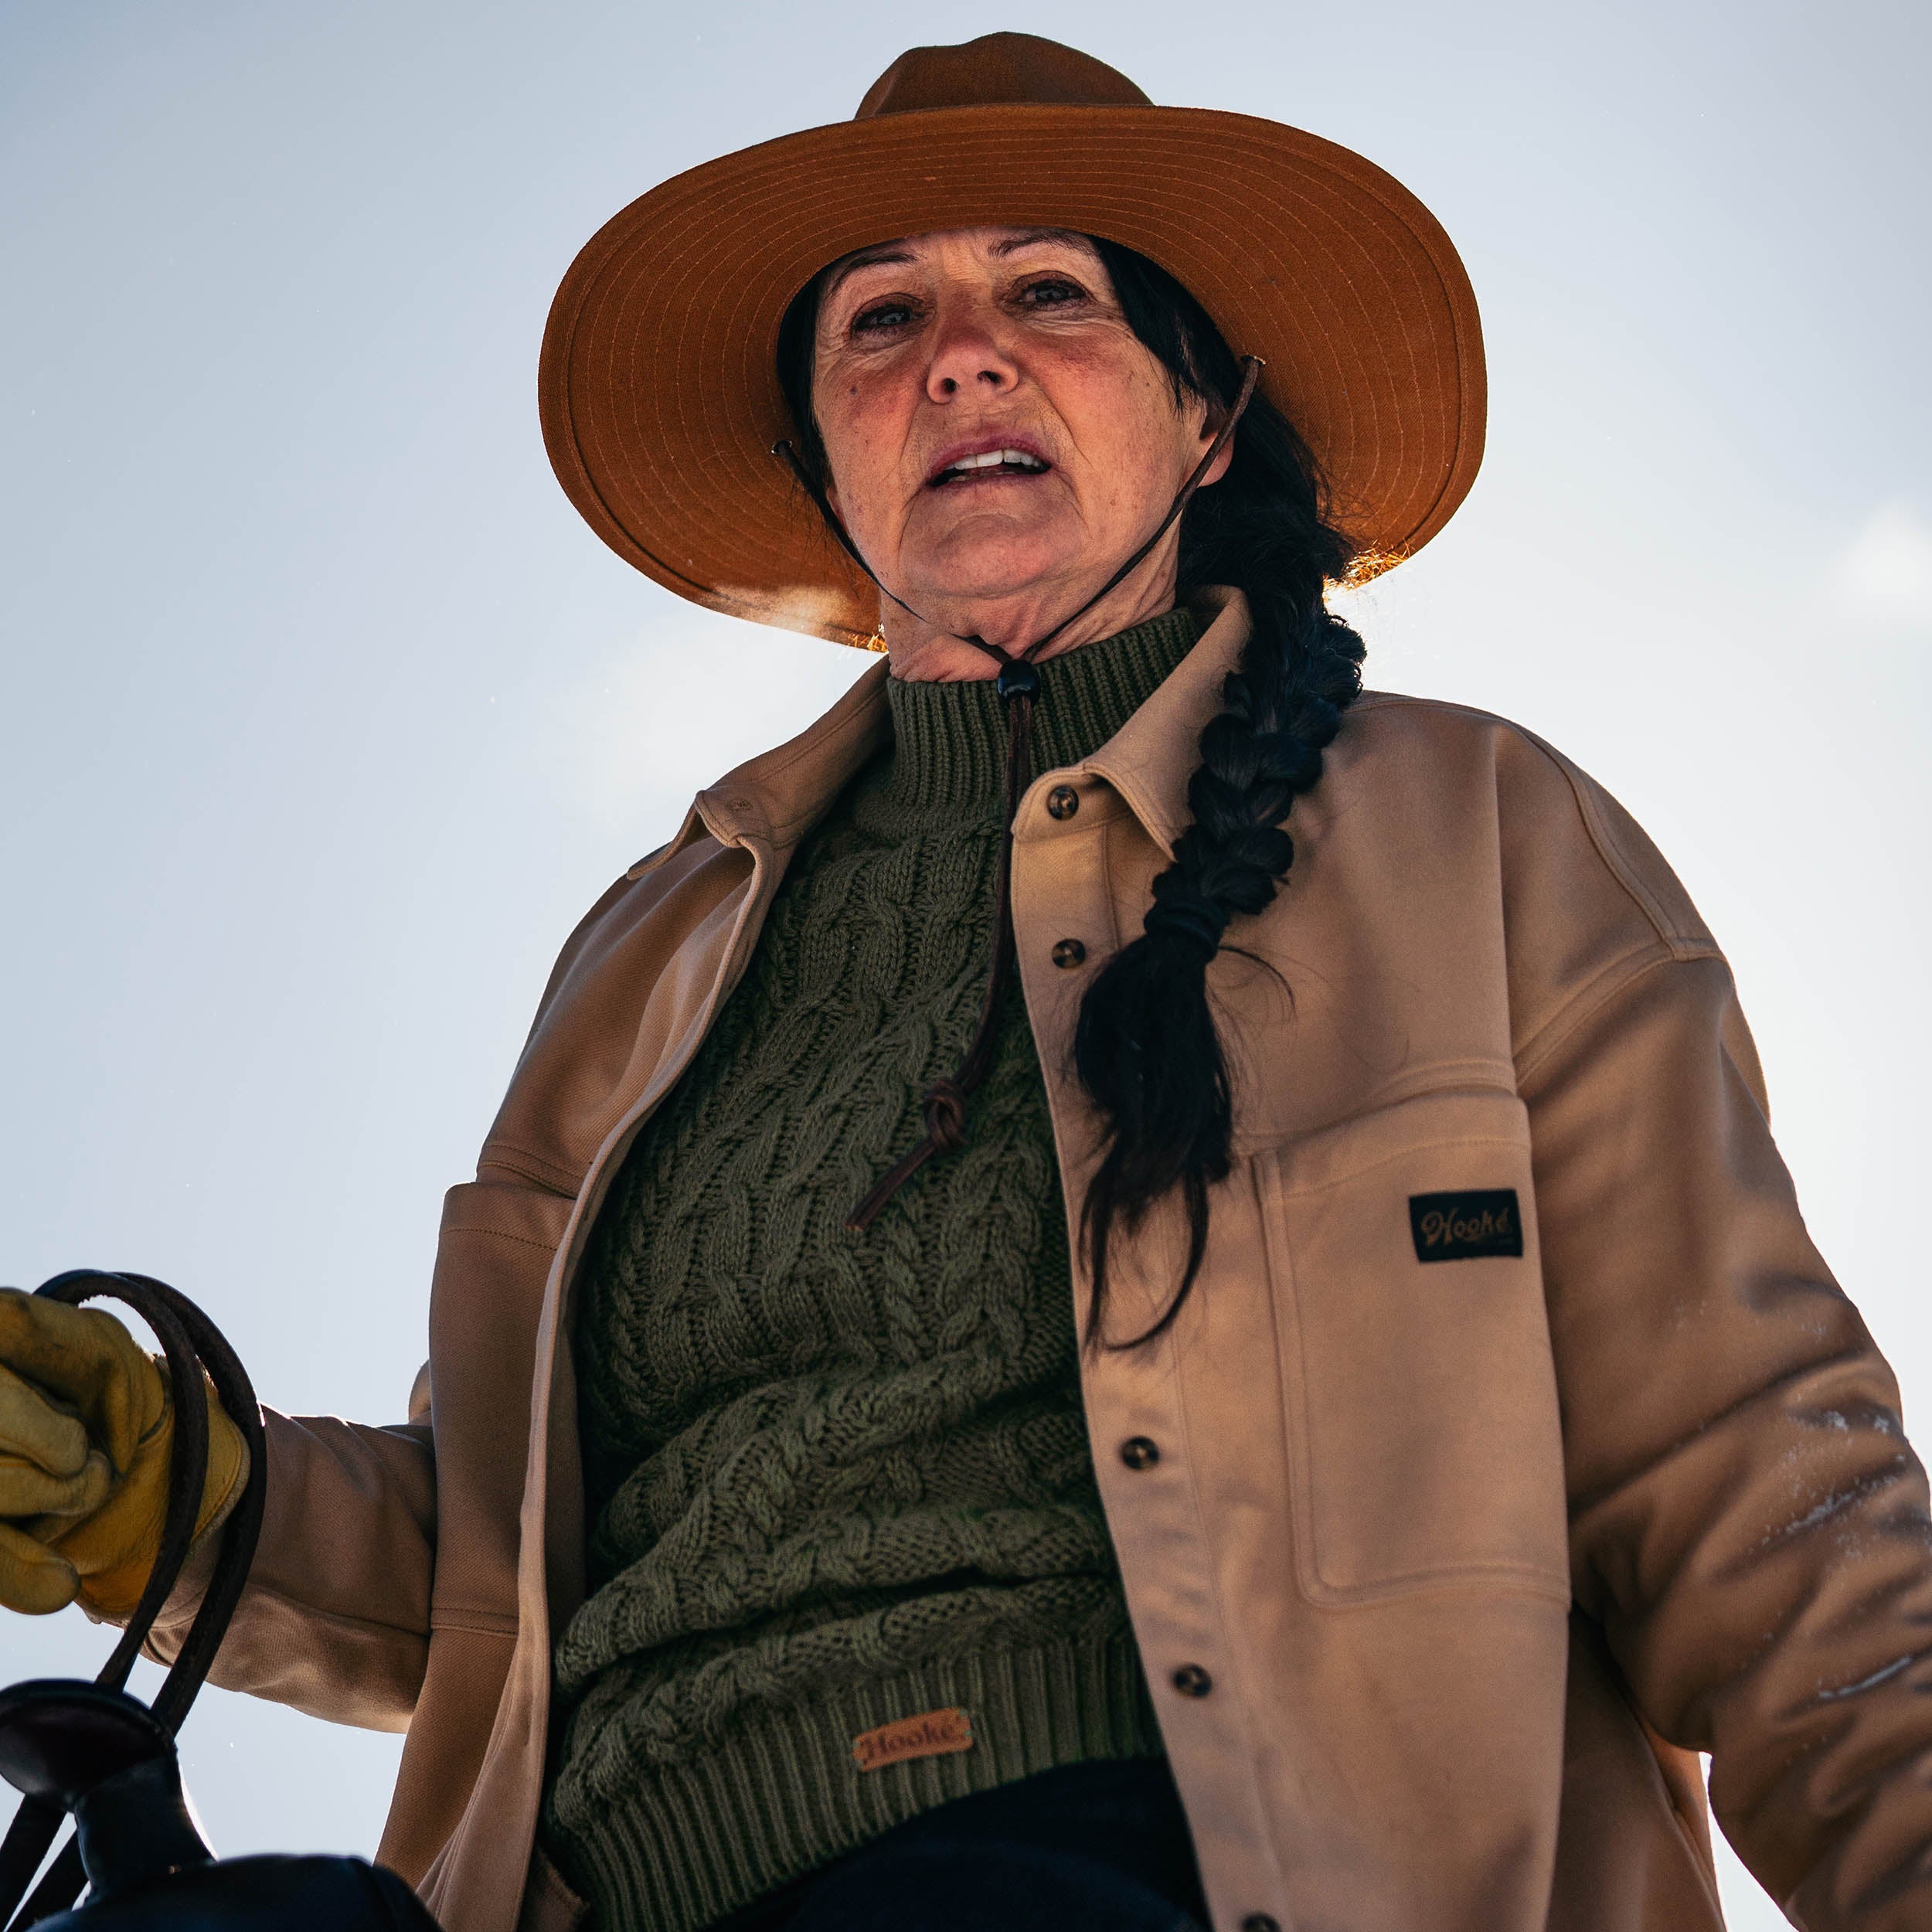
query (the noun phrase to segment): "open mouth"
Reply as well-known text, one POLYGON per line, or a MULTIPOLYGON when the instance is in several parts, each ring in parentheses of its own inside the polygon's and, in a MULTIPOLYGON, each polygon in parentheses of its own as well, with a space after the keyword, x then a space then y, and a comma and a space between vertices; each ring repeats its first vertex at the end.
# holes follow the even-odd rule
POLYGON ((1045 473, 1052 466, 1043 458, 1029 451, 1019 447, 1005 447, 963 456, 941 468, 929 481, 928 488, 938 488, 1009 477, 1038 476, 1045 473))

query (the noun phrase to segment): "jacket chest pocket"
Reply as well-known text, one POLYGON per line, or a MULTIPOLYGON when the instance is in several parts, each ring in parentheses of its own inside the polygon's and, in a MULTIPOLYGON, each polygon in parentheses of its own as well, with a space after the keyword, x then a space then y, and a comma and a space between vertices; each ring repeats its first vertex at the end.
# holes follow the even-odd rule
POLYGON ((1526 1113, 1513 1094, 1485 1091, 1425 1095, 1260 1155, 1253 1164, 1274 1294, 1293 1478, 1298 1574, 1315 1602, 1359 1603, 1445 1587, 1516 1590, 1568 1600, 1566 1523, 1560 1425, 1537 1249, 1526 1113))

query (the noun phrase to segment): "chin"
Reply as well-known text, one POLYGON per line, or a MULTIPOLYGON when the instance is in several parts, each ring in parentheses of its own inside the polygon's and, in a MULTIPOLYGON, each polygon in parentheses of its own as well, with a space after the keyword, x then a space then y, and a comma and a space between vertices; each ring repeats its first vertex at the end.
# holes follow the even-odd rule
POLYGON ((979 601, 1021 595, 1083 568, 1084 546, 1070 541, 1066 532, 1015 531, 1009 529, 980 532, 962 531, 908 559, 907 580, 920 583, 929 600, 979 601))

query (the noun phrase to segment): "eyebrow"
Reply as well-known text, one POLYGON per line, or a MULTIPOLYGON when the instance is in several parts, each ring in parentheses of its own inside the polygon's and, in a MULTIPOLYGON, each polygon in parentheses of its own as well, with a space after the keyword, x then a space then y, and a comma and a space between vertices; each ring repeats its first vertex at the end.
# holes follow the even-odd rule
POLYGON ((915 258, 902 243, 893 242, 856 251, 835 265, 825 286, 821 300, 831 297, 852 274, 870 266, 910 264, 915 258))
MULTIPOLYGON (((851 274, 863 269, 876 266, 906 265, 917 259, 903 242, 896 240, 856 251, 837 264, 823 290, 821 299, 831 297, 851 274)), ((1003 258, 1026 248, 1050 242, 1083 245, 1085 238, 1069 230, 1043 227, 1026 230, 994 244, 990 252, 996 258, 1003 258)))
POLYGON ((990 253, 997 257, 1003 257, 1024 248, 1045 243, 1053 242, 1069 243, 1085 248, 1086 238, 1070 230, 1045 227, 1027 230, 994 245, 990 253))

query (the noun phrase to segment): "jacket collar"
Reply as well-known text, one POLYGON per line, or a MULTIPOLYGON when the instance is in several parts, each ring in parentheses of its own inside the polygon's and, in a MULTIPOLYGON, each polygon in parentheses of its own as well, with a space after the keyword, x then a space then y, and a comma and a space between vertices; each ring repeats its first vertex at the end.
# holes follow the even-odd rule
POLYGON ((1182 662, 1118 733, 1079 767, 1107 781, 1170 860, 1176 842, 1192 819, 1186 798, 1189 781, 1199 760, 1198 744, 1202 730, 1222 706, 1223 685, 1247 641, 1250 628, 1248 607, 1240 591, 1226 587, 1209 587, 1199 594, 1190 605, 1202 628, 1201 637, 1182 662))
MULTIPOLYGON (((727 845, 757 845, 780 853, 795 845, 887 737, 891 728, 886 689, 889 667, 883 662, 863 673, 834 706, 797 737, 740 765, 699 794, 680 832, 668 847, 631 869, 634 878, 707 834, 727 845)), ((1201 730, 1221 706, 1223 683, 1246 641, 1250 625, 1246 600, 1237 590, 1213 586, 1199 594, 1192 605, 1204 628, 1199 641, 1182 663, 1117 733, 1078 768, 1105 779, 1168 855, 1190 818, 1185 796, 1201 730)))
POLYGON ((738 766, 697 794, 678 835, 665 846, 631 868, 628 877, 638 878, 708 834, 726 846, 753 845, 776 853, 788 852, 887 737, 892 728, 885 686, 889 668, 883 658, 861 675, 832 708, 796 737, 738 766))

